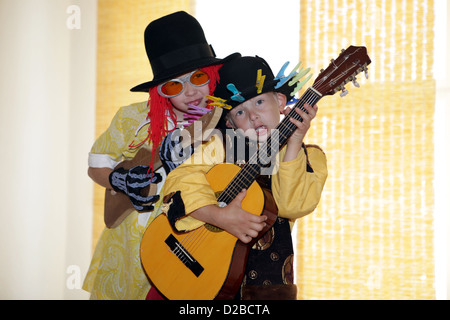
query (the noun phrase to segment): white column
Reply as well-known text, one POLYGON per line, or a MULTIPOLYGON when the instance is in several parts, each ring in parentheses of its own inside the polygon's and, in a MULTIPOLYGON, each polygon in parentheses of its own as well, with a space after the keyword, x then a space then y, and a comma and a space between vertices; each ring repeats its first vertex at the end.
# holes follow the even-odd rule
POLYGON ((2 172, 0 182, 1 205, 0 242, 1 249, 0 280, 0 299, 57 299, 87 297, 78 290, 69 290, 66 283, 68 278, 67 270, 70 264, 78 265, 81 278, 91 256, 92 185, 86 175, 86 156, 93 139, 95 103, 94 85, 95 81, 95 50, 91 43, 95 36, 95 25, 87 11, 96 11, 96 1, 42 0, 1 0, 0 5, 0 75, 0 139, 3 153, 0 165, 2 172), (68 28, 66 22, 68 18, 67 7, 77 3, 81 4, 81 29, 73 30, 68 28), (85 30, 83 23, 83 17, 88 17, 85 30), (83 5, 87 7, 83 16, 83 5))

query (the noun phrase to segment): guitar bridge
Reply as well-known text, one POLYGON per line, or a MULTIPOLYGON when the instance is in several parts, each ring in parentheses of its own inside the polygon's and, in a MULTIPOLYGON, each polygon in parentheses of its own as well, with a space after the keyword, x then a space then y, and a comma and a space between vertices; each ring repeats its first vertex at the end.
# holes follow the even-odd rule
POLYGON ((190 270, 192 271, 195 276, 199 277, 201 273, 202 273, 204 269, 181 244, 172 234, 167 237, 165 241, 168 246, 173 254, 175 254, 180 261, 190 270))

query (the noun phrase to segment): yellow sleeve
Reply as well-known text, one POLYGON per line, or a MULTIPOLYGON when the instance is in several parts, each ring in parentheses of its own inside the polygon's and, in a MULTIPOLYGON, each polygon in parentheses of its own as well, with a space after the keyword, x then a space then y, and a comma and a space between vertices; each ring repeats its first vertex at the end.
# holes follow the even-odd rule
POLYGON ((109 156, 113 160, 118 162, 122 160, 122 150, 126 149, 126 145, 125 136, 123 126, 125 117, 124 116, 124 109, 122 106, 114 116, 107 130, 100 135, 95 142, 91 149, 90 154, 101 154, 109 156))
POLYGON ((209 205, 217 203, 215 194, 206 178, 206 174, 215 164, 222 163, 224 159, 224 150, 221 138, 217 136, 213 136, 208 142, 201 145, 201 147, 196 148, 194 154, 182 164, 170 172, 166 179, 164 187, 164 194, 167 195, 180 191, 181 193, 181 198, 183 202, 186 216, 180 217, 175 224, 176 229, 180 231, 191 230, 203 225, 203 222, 189 216, 189 214, 199 208, 209 205))
MULTIPOLYGON (((322 191, 328 174, 326 157, 323 151, 319 147, 310 145, 306 147, 306 155, 303 148, 295 160, 284 162, 280 162, 278 170, 272 177, 272 193, 277 204, 279 216, 293 220, 300 218, 312 212, 317 206, 320 200, 322 191), (308 172, 307 167, 308 163, 313 172, 308 172)), ((284 157, 285 148, 280 151, 280 159, 284 157)))
POLYGON ((98 137, 91 148, 89 155, 89 167, 107 167, 114 168, 117 164, 125 159, 132 159, 140 148, 129 148, 130 143, 137 144, 142 141, 147 137, 148 123, 146 119, 148 112, 147 102, 139 102, 126 106, 120 107, 114 116, 107 130, 98 137))

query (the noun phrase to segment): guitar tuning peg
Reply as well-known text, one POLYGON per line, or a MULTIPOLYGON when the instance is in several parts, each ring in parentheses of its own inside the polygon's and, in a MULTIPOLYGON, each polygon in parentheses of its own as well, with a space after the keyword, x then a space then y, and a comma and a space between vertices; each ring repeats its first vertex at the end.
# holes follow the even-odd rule
POLYGON ((343 97, 344 97, 349 93, 347 89, 343 88, 341 93, 340 96, 343 97))
POLYGON ((364 69, 366 79, 369 79, 369 75, 367 66, 364 66, 364 67, 363 71, 364 69))
POLYGON ((360 86, 358 82, 357 83, 356 78, 354 78, 352 82, 355 87, 360 88, 360 86))

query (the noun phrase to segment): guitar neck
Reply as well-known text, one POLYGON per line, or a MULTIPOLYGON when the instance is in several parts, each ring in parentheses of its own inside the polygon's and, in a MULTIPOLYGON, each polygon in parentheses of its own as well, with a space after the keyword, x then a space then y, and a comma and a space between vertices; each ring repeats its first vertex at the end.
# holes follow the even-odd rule
POLYGON ((287 143, 287 141, 296 129, 297 127, 288 119, 293 118, 297 120, 304 121, 301 117, 294 109, 300 109, 306 112, 306 109, 303 107, 305 103, 313 106, 322 98, 321 94, 311 87, 301 96, 301 98, 296 103, 290 112, 284 118, 276 128, 264 145, 267 145, 266 148, 270 147, 270 148, 274 153, 276 145, 278 145, 277 152, 287 143))
POLYGON ((261 169, 270 165, 273 164, 277 154, 286 143, 297 127, 288 119, 293 118, 301 121, 303 120, 299 114, 294 110, 299 108, 305 112, 304 104, 315 105, 323 96, 311 86, 301 97, 289 113, 271 133, 266 142, 261 145, 256 152, 243 167, 218 198, 218 201, 228 204, 236 197, 239 192, 250 187, 250 186, 261 173, 261 169))
POLYGON ((218 198, 218 202, 230 203, 242 189, 247 188, 251 185, 262 172, 262 168, 267 167, 271 169, 270 165, 274 163, 275 158, 279 151, 285 144, 297 127, 288 119, 293 118, 302 121, 302 118, 296 113, 295 109, 299 108, 304 111, 303 105, 306 104, 313 106, 325 95, 332 95, 342 90, 341 97, 348 93, 344 85, 351 81, 357 88, 359 85, 356 81, 356 75, 364 71, 367 79, 368 78, 367 67, 371 61, 367 54, 367 49, 364 47, 349 46, 346 50, 342 50, 340 55, 336 59, 332 59, 330 64, 325 70, 321 70, 321 72, 314 82, 313 86, 308 89, 302 96, 289 113, 271 133, 267 140, 254 154, 221 194, 218 198))

